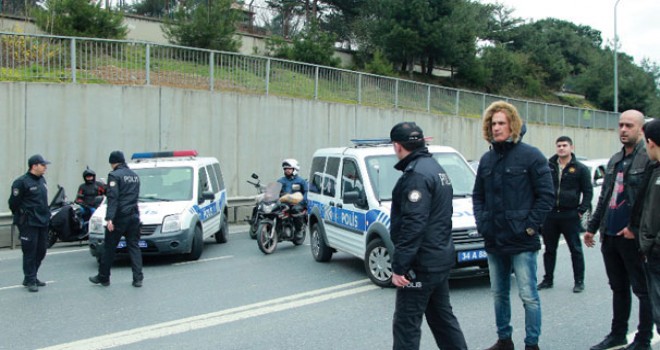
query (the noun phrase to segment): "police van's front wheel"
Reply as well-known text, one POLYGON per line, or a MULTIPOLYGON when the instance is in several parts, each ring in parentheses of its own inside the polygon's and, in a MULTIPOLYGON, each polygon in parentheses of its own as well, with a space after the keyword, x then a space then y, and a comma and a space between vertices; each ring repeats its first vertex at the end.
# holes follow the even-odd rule
POLYGON ((204 244, 203 239, 203 234, 201 228, 197 225, 194 230, 194 233, 191 250, 186 256, 187 260, 198 260, 202 254, 204 244))
POLYGON ((311 251, 313 256, 316 261, 322 262, 326 262, 330 260, 333 254, 331 248, 326 245, 324 239, 321 234, 318 224, 312 224, 310 231, 310 241, 311 251))
POLYGON ((391 286, 392 271, 391 260, 391 254, 381 239, 373 239, 368 245, 365 254, 365 261, 364 259, 365 268, 369 277, 373 283, 381 287, 387 287, 391 286))

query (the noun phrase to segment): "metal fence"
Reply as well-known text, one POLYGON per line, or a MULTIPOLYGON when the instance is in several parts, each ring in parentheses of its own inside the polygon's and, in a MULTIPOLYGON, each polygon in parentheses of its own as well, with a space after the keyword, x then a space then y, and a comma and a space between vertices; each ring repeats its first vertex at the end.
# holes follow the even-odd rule
POLYGON ((479 118, 490 103, 497 100, 505 100, 515 105, 524 119, 532 123, 590 128, 613 129, 619 124, 617 113, 522 100, 444 87, 412 81, 272 58, 144 42, 68 37, 0 32, 0 81, 20 81, 170 86, 182 88, 200 89, 283 96, 380 107, 423 111, 435 114, 479 118))

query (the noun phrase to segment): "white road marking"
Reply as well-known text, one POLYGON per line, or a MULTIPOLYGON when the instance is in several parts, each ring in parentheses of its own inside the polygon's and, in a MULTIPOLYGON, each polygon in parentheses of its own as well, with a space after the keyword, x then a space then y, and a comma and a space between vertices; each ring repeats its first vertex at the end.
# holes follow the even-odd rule
POLYGON ((229 255, 231 256, 223 256, 211 258, 201 259, 194 261, 190 261, 174 263, 171 265, 176 266, 192 264, 200 263, 218 260, 233 258, 233 256, 229 255))
POLYGON ((47 255, 54 255, 70 253, 77 252, 85 251, 89 251, 89 248, 80 248, 82 249, 77 249, 62 251, 55 251, 57 252, 51 251, 47 251, 47 255))
MULTIPOLYGON (((13 289, 24 288, 26 287, 21 284, 17 285, 15 285, 3 287, 0 287, 0 291, 13 289)), ((47 285, 55 283, 57 281, 46 281, 47 285)), ((42 287, 40 288, 44 288, 46 287, 42 287)))
POLYGON ((301 293, 211 313, 190 317, 100 336, 57 345, 44 348, 41 350, 88 349, 106 349, 131 344, 150 339, 158 338, 215 326, 281 311, 292 309, 373 290, 381 289, 367 280, 361 280, 355 282, 301 293))

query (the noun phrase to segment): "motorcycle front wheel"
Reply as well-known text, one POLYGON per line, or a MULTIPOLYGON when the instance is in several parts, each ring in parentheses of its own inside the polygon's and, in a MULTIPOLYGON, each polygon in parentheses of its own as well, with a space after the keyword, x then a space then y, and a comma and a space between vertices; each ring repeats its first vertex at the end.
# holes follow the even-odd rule
POLYGON ((266 221, 262 221, 259 225, 257 231, 257 241, 259 249, 265 254, 269 254, 273 252, 276 248, 278 241, 278 237, 275 226, 273 222, 266 221))

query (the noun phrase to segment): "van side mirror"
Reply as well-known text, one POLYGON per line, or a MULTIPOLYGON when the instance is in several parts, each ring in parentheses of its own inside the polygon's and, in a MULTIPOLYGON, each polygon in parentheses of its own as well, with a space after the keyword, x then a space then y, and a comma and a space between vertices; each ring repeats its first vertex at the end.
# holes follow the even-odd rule
POLYGON ((368 206, 366 199, 362 194, 360 191, 346 191, 348 192, 344 192, 343 199, 344 204, 352 204, 360 208, 367 208, 368 206))
POLYGON ((200 200, 199 198, 199 202, 200 204, 206 200, 208 200, 212 201, 215 199, 215 195, 213 192, 209 191, 203 191, 200 200))

